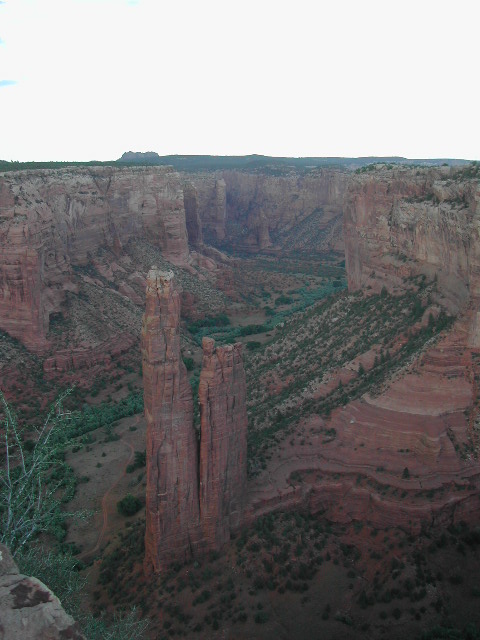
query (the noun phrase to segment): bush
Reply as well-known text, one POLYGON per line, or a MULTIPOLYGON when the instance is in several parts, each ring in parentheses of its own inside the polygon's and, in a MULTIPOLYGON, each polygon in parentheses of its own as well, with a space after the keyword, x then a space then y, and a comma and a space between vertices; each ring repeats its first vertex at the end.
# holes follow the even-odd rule
POLYGON ((117 503, 117 511, 122 515, 127 516, 125 517, 131 516, 138 512, 142 507, 142 502, 137 498, 130 494, 127 494, 124 498, 117 503))
MULTIPOLYGON (((63 539, 66 535, 63 523, 68 514, 61 511, 60 506, 72 498, 75 490, 75 479, 72 469, 64 462, 65 448, 72 445, 68 440, 69 414, 63 410, 63 401, 71 393, 71 389, 58 396, 42 425, 37 428, 37 436, 32 445, 30 440, 24 441, 25 428, 19 424, 16 416, 0 391, 0 409, 3 414, 3 436, 4 450, 9 454, 4 456, 0 469, 0 541, 9 547, 13 555, 33 540, 40 531, 51 533, 58 539, 63 539)), ((76 517, 83 517, 87 514, 78 512, 76 517)))
POLYGON ((275 306, 291 304, 293 300, 290 296, 281 295, 276 298, 275 302, 275 306))
POLYGON ((194 368, 194 361, 192 357, 183 357, 183 361, 186 367, 187 371, 192 371, 194 368))
POLYGON ((263 611, 258 611, 255 615, 254 619, 256 624, 262 624, 267 622, 269 617, 267 612, 263 611))

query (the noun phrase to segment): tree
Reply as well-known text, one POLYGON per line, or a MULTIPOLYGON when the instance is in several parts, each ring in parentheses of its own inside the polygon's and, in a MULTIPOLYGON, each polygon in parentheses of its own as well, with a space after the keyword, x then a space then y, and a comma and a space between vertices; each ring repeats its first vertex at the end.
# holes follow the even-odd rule
POLYGON ((0 541, 9 546, 23 572, 35 576, 47 584, 61 601, 66 611, 75 617, 88 640, 140 640, 145 637, 148 620, 139 620, 135 609, 122 613, 115 612, 112 620, 105 617, 97 618, 84 609, 86 576, 79 573, 79 563, 70 553, 62 554, 32 543, 39 532, 54 532, 67 516, 84 517, 88 512, 68 513, 61 511, 61 503, 69 496, 73 481, 72 471, 64 461, 64 451, 79 426, 63 408, 63 402, 73 389, 69 389, 60 395, 51 408, 41 427, 33 427, 34 438, 26 437, 27 428, 19 426, 17 417, 0 391, 0 407, 3 412, 3 428, 0 436, 3 447, 0 451, 0 541))
MULTIPOLYGON (((64 461, 64 448, 67 443, 67 430, 65 426, 68 420, 68 413, 63 410, 63 402, 72 390, 70 389, 60 395, 51 408, 41 427, 33 427, 34 439, 26 438, 26 428, 19 425, 16 416, 3 395, 0 391, 0 406, 3 411, 3 449, 0 453, 1 466, 0 471, 0 541, 8 546, 14 555, 32 540, 39 532, 51 532, 61 538, 64 533, 62 522, 68 516, 60 510, 61 500, 74 482, 73 474, 64 461)), ((77 513, 77 517, 85 514, 77 513)))
POLYGON ((142 502, 131 494, 127 494, 123 499, 117 502, 117 510, 120 514, 128 517, 133 515, 139 511, 142 507, 142 502))

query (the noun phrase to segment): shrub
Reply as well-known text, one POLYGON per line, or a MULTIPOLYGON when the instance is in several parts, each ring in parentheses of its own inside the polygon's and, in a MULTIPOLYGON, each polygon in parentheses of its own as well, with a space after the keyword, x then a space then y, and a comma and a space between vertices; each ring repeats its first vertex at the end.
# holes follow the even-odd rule
POLYGON ((192 371, 194 368, 194 361, 192 357, 183 357, 183 361, 186 367, 187 371, 192 371))
POLYGON ((138 512, 142 507, 142 502, 137 498, 130 494, 127 494, 124 498, 117 503, 117 511, 122 515, 127 516, 125 517, 131 516, 138 512))

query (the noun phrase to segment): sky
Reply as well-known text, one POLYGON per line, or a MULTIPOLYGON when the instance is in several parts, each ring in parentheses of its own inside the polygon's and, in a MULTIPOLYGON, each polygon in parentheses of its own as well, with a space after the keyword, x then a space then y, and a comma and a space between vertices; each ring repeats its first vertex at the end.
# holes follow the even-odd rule
POLYGON ((480 132, 478 108, 480 1, 476 0, 328 0, 0 0, 0 160, 115 160, 125 151, 155 151, 161 155, 174 154, 240 155, 253 153, 277 156, 402 156, 412 158, 454 157, 480 160, 480 132))

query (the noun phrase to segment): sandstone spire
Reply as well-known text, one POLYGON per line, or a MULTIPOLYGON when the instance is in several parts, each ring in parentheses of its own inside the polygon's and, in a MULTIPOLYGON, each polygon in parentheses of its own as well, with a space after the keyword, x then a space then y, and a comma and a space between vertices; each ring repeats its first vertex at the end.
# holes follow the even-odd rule
POLYGON ((147 422, 147 467, 145 567, 158 571, 171 562, 190 559, 196 541, 199 515, 198 502, 198 445, 193 423, 193 405, 191 389, 180 351, 180 297, 171 271, 164 272, 152 267, 147 277, 146 306, 142 330, 142 350, 145 414, 147 422))
POLYGON ((152 267, 147 277, 146 308, 142 330, 142 348, 145 414, 147 422, 147 487, 146 500, 145 571, 159 571, 174 561, 183 562, 208 550, 218 550, 229 540, 231 531, 240 528, 243 516, 243 506, 246 489, 246 435, 247 427, 245 378, 241 343, 215 348, 213 339, 203 338, 203 359, 199 390, 201 420, 200 457, 197 436, 193 423, 193 399, 180 349, 180 297, 171 271, 164 272, 152 267))
POLYGON ((203 338, 203 358, 199 389, 200 414, 201 419, 200 470, 200 516, 203 546, 208 549, 218 549, 230 539, 230 531, 239 527, 242 520, 247 478, 246 469, 247 425, 246 402, 246 387, 242 356, 242 343, 215 348, 214 340, 210 338, 203 338))

